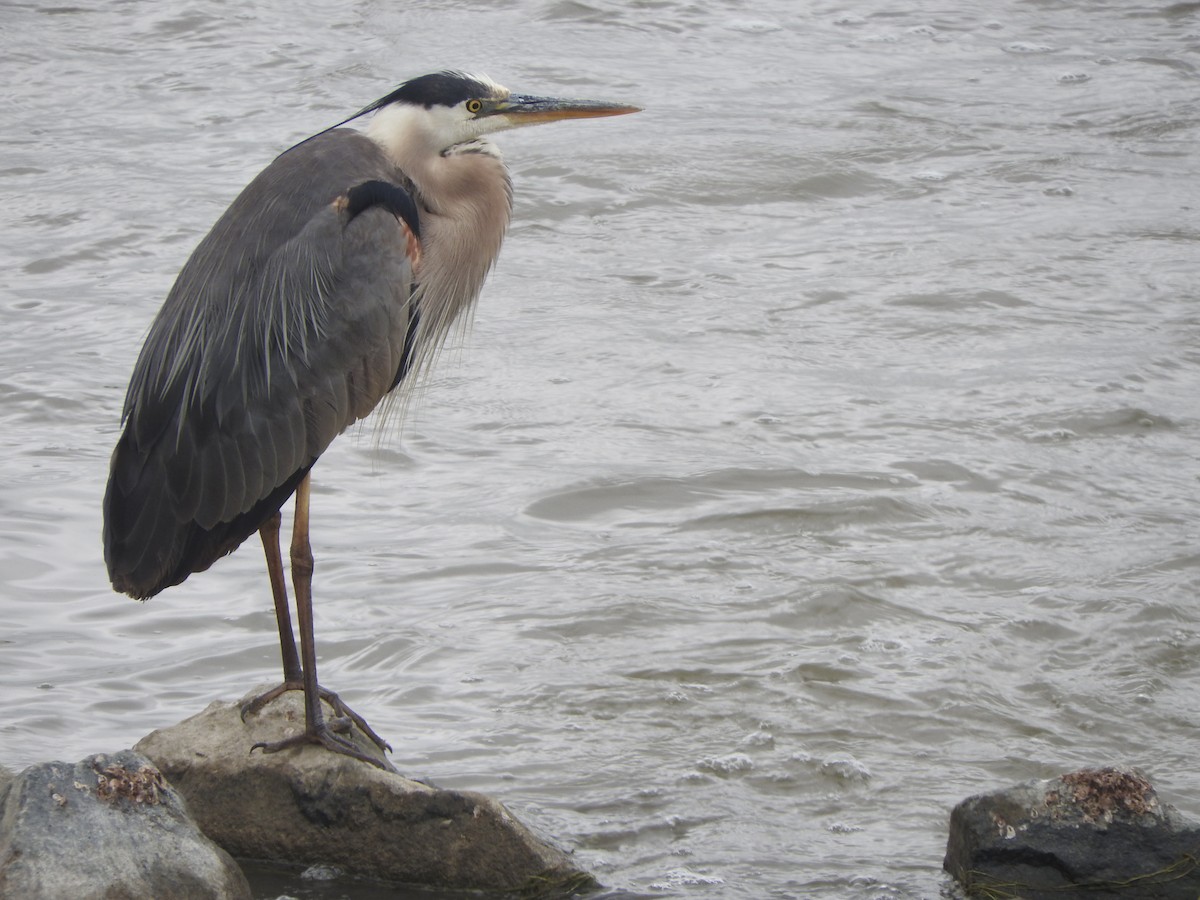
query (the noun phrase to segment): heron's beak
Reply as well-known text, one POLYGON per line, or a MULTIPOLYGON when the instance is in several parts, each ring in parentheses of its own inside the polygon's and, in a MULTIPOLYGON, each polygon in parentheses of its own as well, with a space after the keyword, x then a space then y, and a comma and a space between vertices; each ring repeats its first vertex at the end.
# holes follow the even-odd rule
POLYGON ((512 127, 517 127, 574 118, 586 118, 622 115, 640 111, 640 107, 595 100, 572 100, 521 95, 514 95, 497 102, 492 114, 505 117, 512 127))

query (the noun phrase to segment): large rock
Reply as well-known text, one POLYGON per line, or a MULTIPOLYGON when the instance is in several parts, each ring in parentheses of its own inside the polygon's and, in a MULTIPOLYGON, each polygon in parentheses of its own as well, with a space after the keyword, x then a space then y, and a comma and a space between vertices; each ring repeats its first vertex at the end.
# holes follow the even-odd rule
MULTIPOLYGON (((310 744, 270 754, 249 750, 257 742, 278 740, 303 729, 303 695, 292 691, 242 722, 238 704, 215 702, 199 714, 172 727, 151 733, 135 747, 151 759, 187 800, 192 817, 206 834, 235 857, 306 867, 318 864, 337 867, 353 877, 442 888, 553 893, 593 884, 592 879, 572 865, 564 853, 536 838, 496 801, 481 794, 437 789, 310 744)), ((359 748, 378 756, 377 749, 355 728, 351 733, 359 748)))
POLYGON ((250 900, 250 890, 243 874, 231 857, 200 833, 188 817, 183 801, 146 757, 126 749, 116 754, 91 756, 75 764, 52 762, 32 766, 9 780, 0 777, 0 897, 9 900, 250 900))
POLYGON ((1108 768, 1079 771, 1052 779, 1030 782, 962 801, 952 812, 947 852, 943 866, 973 895, 1015 897, 1025 900, 1062 900, 1069 897, 1124 898, 1131 900, 1196 900, 1200 895, 1200 825, 1185 820, 1173 807, 1160 801, 1152 785, 1135 769, 1108 768))

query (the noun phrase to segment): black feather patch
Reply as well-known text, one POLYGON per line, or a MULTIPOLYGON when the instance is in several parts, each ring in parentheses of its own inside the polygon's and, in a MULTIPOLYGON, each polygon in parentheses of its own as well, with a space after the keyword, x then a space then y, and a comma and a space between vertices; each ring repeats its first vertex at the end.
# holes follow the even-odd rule
POLYGON ((391 103, 400 102, 428 109, 435 105, 453 107, 466 100, 474 98, 485 98, 492 95, 494 88, 467 75, 457 72, 444 71, 414 78, 401 85, 388 95, 373 104, 375 109, 391 103))
POLYGON ((436 105, 454 107, 468 99, 492 97, 498 88, 463 73, 451 71, 444 71, 414 78, 402 84, 390 93, 364 107, 352 115, 312 136, 301 141, 284 153, 289 152, 315 138, 327 133, 367 114, 378 110, 392 103, 403 103, 428 109, 436 105))
POLYGON ((415 353, 417 334, 420 323, 420 309, 415 297, 410 300, 408 310, 408 320, 400 364, 390 388, 395 389, 410 371, 415 353))
POLYGON ((417 206, 410 193, 397 185, 378 180, 372 180, 361 183, 347 191, 347 211, 350 220, 371 207, 382 207, 405 222, 415 237, 420 238, 420 224, 417 206))

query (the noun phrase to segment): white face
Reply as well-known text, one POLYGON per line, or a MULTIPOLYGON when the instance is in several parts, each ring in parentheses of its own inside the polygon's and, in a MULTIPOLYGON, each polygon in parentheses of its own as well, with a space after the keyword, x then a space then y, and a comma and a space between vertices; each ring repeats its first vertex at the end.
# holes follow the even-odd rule
POLYGON ((490 101, 506 99, 506 90, 502 96, 487 98, 470 98, 453 107, 437 106, 422 111, 426 118, 426 126, 430 133, 438 137, 434 140, 444 149, 460 144, 472 142, 486 135, 516 127, 516 123, 504 114, 490 112, 490 101))
POLYGON ((395 103, 378 111, 368 127, 368 134, 381 143, 395 147, 406 145, 413 150, 418 144, 424 151, 441 154, 460 146, 466 149, 495 153, 491 145, 481 139, 485 135, 516 127, 521 123, 502 113, 494 112, 496 102, 505 100, 511 95, 509 90, 483 76, 470 76, 484 87, 481 96, 469 98, 452 107, 436 104, 428 108, 395 103))

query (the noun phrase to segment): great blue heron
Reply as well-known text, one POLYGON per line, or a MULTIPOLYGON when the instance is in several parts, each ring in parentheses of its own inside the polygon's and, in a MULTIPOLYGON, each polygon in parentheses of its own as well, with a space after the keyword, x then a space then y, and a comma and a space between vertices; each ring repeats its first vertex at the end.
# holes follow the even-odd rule
POLYGON ((412 79, 344 121, 281 154, 243 190, 187 260, 150 329, 131 378, 104 502, 104 554, 113 587, 140 600, 207 568, 258 530, 264 544, 279 631, 284 682, 243 708, 243 716, 287 690, 305 691, 306 731, 259 747, 270 752, 309 742, 379 765, 342 735, 352 719, 384 750, 386 744, 317 681, 311 598, 313 560, 308 535, 310 469, 336 436, 375 408, 385 395, 429 364, 456 319, 471 308, 497 255, 511 214, 511 182, 499 152, 484 136, 501 130, 563 119, 618 115, 638 111, 631 106, 515 95, 485 77, 445 71, 412 79), (294 494, 295 516, 290 555, 301 647, 297 656, 279 547, 280 508, 294 494), (341 126, 374 112, 365 134, 341 126), (321 698, 331 702, 338 717, 331 726, 322 713, 321 698))

